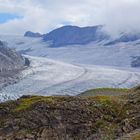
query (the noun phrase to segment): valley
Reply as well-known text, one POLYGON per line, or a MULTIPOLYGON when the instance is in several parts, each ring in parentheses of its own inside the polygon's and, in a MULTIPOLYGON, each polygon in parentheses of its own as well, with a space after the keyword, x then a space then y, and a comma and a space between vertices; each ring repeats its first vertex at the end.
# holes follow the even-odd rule
POLYGON ((117 39, 113 40, 101 32, 97 32, 98 27, 94 27, 81 28, 70 26, 57 29, 47 34, 43 35, 31 32, 26 32, 25 36, 17 35, 0 35, 0 39, 3 45, 0 49, 1 69, 0 76, 1 80, 0 99, 0 139, 8 139, 12 140, 17 138, 19 139, 33 139, 41 140, 52 139, 56 140, 61 139, 67 139, 78 140, 82 139, 97 140, 103 140, 122 139, 139 137, 139 100, 140 68, 140 39, 139 35, 124 35, 117 39), (80 34, 84 30, 86 33, 86 38, 80 34), (4 114, 9 114, 6 118, 4 114))
POLYGON ((140 0, 117 0, 115 1, 109 0, 47 0, 0 0, 0 140, 140 140, 140 25, 139 27, 140 20, 139 16, 140 10, 140 0))
POLYGON ((140 84, 140 71, 139 62, 140 43, 139 34, 135 35, 123 34, 125 35, 120 35, 120 39, 116 39, 115 41, 105 33, 101 31, 102 26, 89 27, 81 28, 73 26, 67 26, 51 31, 50 33, 42 35, 38 33, 29 32, 31 31, 26 32, 24 36, 18 35, 0 35, 0 40, 2 40, 6 46, 10 48, 15 50, 29 60, 24 63, 28 63, 29 67, 22 71, 19 76, 18 81, 14 81, 2 88, 0 92, 0 100, 4 101, 8 99, 16 99, 22 96, 27 94, 34 95, 43 95, 47 96, 52 95, 70 95, 74 96, 91 89, 102 88, 131 88, 140 84), (87 37, 85 38, 79 34, 83 33, 84 31, 87 37), (70 37, 73 40, 69 40, 70 37), (60 36, 63 35, 63 38, 60 36))
POLYGON ((130 69, 121 69, 112 67, 92 65, 76 64, 71 64, 58 61, 42 57, 33 57, 25 55, 29 60, 31 64, 28 68, 21 72, 21 76, 19 81, 18 82, 5 87, 1 90, 0 98, 2 102, 8 99, 16 99, 22 96, 23 95, 43 95, 47 96, 52 95, 72 95, 72 96, 80 94, 80 93, 93 88, 103 88, 107 87, 112 88, 131 88, 140 83, 140 72, 138 72, 136 68, 130 69))

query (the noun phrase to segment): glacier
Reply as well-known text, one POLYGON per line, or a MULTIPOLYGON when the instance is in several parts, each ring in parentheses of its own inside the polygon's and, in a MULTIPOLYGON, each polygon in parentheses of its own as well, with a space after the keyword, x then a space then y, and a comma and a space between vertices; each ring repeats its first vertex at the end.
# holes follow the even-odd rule
POLYGON ((7 42, 8 46, 15 49, 19 52, 23 54, 30 60, 31 64, 26 70, 22 71, 21 75, 21 79, 16 83, 12 85, 7 86, 0 91, 0 100, 3 101, 9 99, 16 99, 23 95, 77 95, 82 92, 90 89, 97 88, 105 87, 122 88, 130 88, 139 84, 140 82, 140 67, 130 67, 134 57, 140 57, 140 40, 133 41, 106 46, 102 45, 106 43, 105 41, 91 43, 86 45, 73 45, 56 48, 49 47, 49 44, 43 41, 42 38, 32 38, 20 36, 0 35, 0 40, 7 42))

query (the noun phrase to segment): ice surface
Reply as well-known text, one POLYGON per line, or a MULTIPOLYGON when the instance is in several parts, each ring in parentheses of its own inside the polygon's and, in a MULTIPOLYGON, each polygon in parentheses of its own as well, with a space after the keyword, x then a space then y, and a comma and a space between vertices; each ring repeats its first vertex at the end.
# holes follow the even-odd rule
POLYGON ((140 40, 136 41, 127 43, 122 43, 115 45, 107 46, 103 46, 103 42, 80 46, 68 46, 56 48, 50 48, 47 43, 43 42, 41 38, 30 38, 19 36, 0 36, 0 40, 8 42, 9 47, 16 48, 18 51, 26 53, 31 62, 31 66, 29 68, 22 72, 22 79, 18 83, 9 86, 3 89, 0 93, 0 100, 14 99, 26 94, 47 95, 76 95, 82 92, 93 88, 108 87, 127 88, 135 86, 140 84, 140 68, 131 68, 132 57, 136 56, 140 56, 140 40))

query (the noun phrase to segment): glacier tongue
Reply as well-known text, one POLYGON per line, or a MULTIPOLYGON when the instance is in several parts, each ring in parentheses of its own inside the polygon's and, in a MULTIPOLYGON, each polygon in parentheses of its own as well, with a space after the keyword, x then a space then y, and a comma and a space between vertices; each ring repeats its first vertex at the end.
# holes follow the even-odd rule
POLYGON ((79 93, 92 88, 109 87, 116 87, 123 88, 132 87, 140 83, 140 72, 134 69, 127 70, 123 69, 123 70, 111 67, 89 65, 71 64, 61 62, 45 58, 39 57, 37 57, 25 56, 28 57, 31 62, 31 66, 27 69, 22 72, 22 78, 19 82, 14 84, 15 85, 10 85, 4 88, 0 93, 0 100, 2 101, 10 99, 15 99, 23 95, 27 95, 31 94, 38 95, 75 95, 79 94, 79 93))

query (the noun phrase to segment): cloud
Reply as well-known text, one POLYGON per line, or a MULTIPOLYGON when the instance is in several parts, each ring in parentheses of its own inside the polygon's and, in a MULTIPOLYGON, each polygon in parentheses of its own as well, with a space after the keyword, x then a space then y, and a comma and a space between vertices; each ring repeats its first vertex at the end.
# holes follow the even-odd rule
POLYGON ((106 25, 106 30, 109 32, 114 34, 119 32, 132 31, 140 31, 140 25, 139 27, 140 20, 139 16, 140 10, 140 1, 138 0, 22 0, 0 0, 0 12, 4 12, 12 14, 15 14, 23 18, 18 19, 14 19, 6 22, 7 23, 0 24, 0 32, 1 34, 5 33, 10 34, 23 34, 25 31, 30 30, 37 32, 40 32, 45 33, 53 29, 64 25, 69 24, 80 26, 91 26, 101 24, 106 25))

